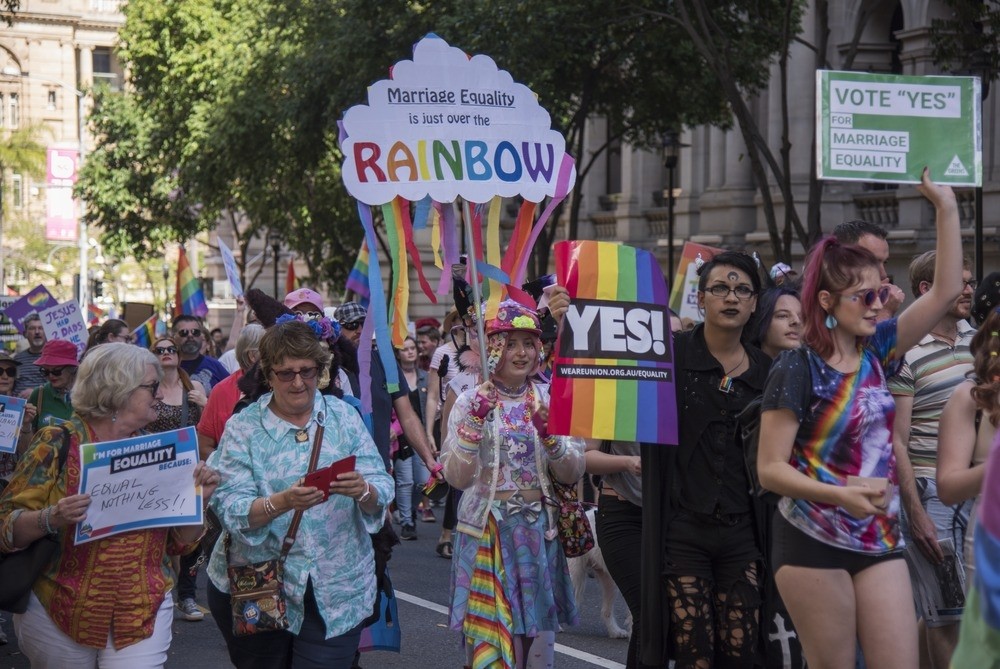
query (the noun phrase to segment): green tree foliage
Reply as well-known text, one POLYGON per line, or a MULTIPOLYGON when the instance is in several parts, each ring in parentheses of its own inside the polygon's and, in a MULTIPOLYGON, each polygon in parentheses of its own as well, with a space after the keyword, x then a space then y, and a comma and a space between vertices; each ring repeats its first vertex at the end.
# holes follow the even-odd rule
POLYGON ((997 0, 943 0, 951 11, 950 17, 932 20, 931 38, 934 62, 959 74, 970 74, 983 77, 984 97, 989 89, 989 83, 1000 69, 1000 5, 997 0))
MULTIPOLYGON (((92 222, 104 223, 126 245, 149 248, 164 238, 183 237, 212 226, 223 211, 240 211, 250 223, 242 228, 243 242, 265 229, 278 232, 306 261, 313 279, 342 284, 362 236, 355 206, 341 185, 337 122, 349 107, 365 101, 367 85, 387 76, 390 65, 412 55, 412 44, 431 31, 469 53, 486 53, 539 96, 555 127, 565 135, 582 180, 611 143, 620 140, 641 147, 657 147, 664 131, 701 123, 727 124, 731 104, 704 55, 675 20, 655 12, 662 2, 608 3, 601 0, 438 0, 428 4, 406 0, 302 0, 291 3, 280 0, 130 0, 119 54, 130 75, 131 90, 119 105, 104 97, 94 119, 101 146, 82 186, 92 222), (608 136, 598 147, 583 143, 586 123, 598 114, 609 119, 608 136), (134 175, 123 174, 129 162, 139 167, 134 175), (106 224, 125 220, 120 229, 106 224)), ((731 62, 732 80, 750 95, 767 82, 768 63, 780 46, 758 12, 733 9, 747 3, 717 3, 714 17, 728 32, 732 50, 744 49, 746 56, 731 62)), ((581 192, 575 190, 567 214, 569 236, 576 237, 581 192)), ((545 268, 556 225, 538 244, 537 269, 545 268)), ((769 11, 779 0, 756 0, 769 11)))

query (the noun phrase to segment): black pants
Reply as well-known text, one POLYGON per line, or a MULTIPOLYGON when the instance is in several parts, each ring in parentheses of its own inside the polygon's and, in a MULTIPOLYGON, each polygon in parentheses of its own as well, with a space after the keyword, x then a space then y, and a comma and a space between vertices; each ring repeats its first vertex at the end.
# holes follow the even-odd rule
POLYGON ((217 589, 210 581, 208 587, 208 601, 211 612, 225 640, 232 665, 240 669, 351 669, 360 640, 362 624, 337 637, 325 639, 325 624, 318 610, 311 583, 307 586, 303 625, 297 635, 286 631, 266 632, 247 636, 235 637, 232 632, 232 613, 230 595, 217 589))
POLYGON ((638 635, 640 628, 642 507, 609 495, 600 495, 596 519, 597 540, 609 573, 621 592, 633 618, 633 626, 628 648, 626 667, 630 669, 638 669, 638 635))

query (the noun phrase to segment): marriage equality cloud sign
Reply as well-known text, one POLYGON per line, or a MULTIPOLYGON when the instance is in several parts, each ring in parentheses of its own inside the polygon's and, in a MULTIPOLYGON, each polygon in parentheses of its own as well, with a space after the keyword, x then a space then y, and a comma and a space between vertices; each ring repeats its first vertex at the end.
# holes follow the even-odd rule
POLYGON ((573 171, 563 189, 569 190, 575 180, 575 168, 565 151, 564 136, 552 129, 550 117, 529 88, 516 82, 487 55, 470 56, 434 35, 428 35, 415 44, 413 58, 395 63, 390 78, 377 82, 368 88, 368 104, 349 108, 342 121, 343 178, 347 189, 357 200, 370 205, 383 205, 398 195, 415 202, 427 196, 437 202, 452 202, 459 196, 471 202, 488 202, 492 198, 521 196, 532 203, 555 195, 564 161, 573 171))
POLYGON ((557 343, 550 393, 550 431, 555 434, 592 438, 665 444, 677 444, 676 396, 666 281, 654 256, 646 251, 615 243, 588 241, 563 241, 555 245, 557 279, 570 292, 571 304, 564 318, 557 343))
POLYGON ((91 496, 91 502, 84 520, 77 525, 74 541, 79 544, 126 531, 184 525, 198 525, 203 522, 201 490, 194 483, 194 470, 199 460, 195 428, 189 427, 183 429, 100 443, 81 444, 81 467, 80 492, 91 496))
POLYGON ((923 168, 927 166, 935 182, 964 186, 982 186, 981 88, 979 78, 966 77, 885 75, 821 70, 816 75, 818 177, 824 179, 874 181, 896 183, 919 183, 923 168))

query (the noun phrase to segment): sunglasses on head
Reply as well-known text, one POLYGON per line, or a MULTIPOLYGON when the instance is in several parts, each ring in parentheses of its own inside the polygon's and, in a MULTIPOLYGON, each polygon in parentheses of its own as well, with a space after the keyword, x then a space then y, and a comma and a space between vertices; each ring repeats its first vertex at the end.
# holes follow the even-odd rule
POLYGON ((305 312, 297 310, 293 312, 295 316, 301 318, 309 320, 319 320, 323 318, 324 314, 320 312, 315 311, 311 311, 305 312))
POLYGON ((57 377, 63 374, 63 373, 67 366, 61 366, 63 367, 51 368, 42 368, 39 373, 44 377, 57 377))
POLYGON ((876 296, 883 305, 889 297, 890 289, 887 285, 877 289, 871 289, 864 291, 860 291, 850 296, 853 301, 861 300, 866 307, 870 307, 875 302, 876 296))
POLYGON ((177 331, 177 335, 184 337, 193 337, 197 338, 202 336, 201 330, 197 329, 182 329, 177 331))
POLYGON ((154 352, 158 355, 175 354, 177 353, 177 348, 173 346, 168 346, 166 347, 158 347, 154 348, 154 352))
POLYGON ((10 366, 4 366, 0 368, 0 376, 6 376, 12 378, 17 378, 17 368, 10 366))
POLYGON ((357 330, 363 326, 363 321, 356 321, 348 323, 342 323, 341 325, 342 329, 353 331, 357 330))
POLYGON ((299 376, 304 380, 309 380, 315 378, 318 372, 318 367, 308 367, 298 370, 271 370, 275 377, 284 382, 289 382, 293 380, 297 374, 299 376))

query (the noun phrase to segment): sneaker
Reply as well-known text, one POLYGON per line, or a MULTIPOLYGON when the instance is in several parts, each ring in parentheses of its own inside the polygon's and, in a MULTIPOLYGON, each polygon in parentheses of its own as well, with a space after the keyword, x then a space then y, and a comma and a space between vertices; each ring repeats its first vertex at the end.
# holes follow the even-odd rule
POLYGON ((416 530, 414 525, 403 525, 401 532, 401 540, 417 540, 417 535, 416 530))
POLYGON ((420 514, 420 520, 423 522, 432 523, 436 522, 436 518, 431 508, 424 508, 420 514))
POLYGON ((181 617, 185 620, 194 622, 203 620, 204 614, 193 598, 185 598, 177 603, 177 607, 181 613, 181 617))

